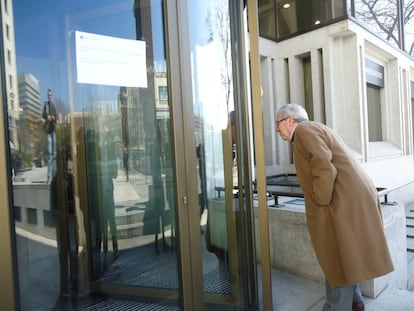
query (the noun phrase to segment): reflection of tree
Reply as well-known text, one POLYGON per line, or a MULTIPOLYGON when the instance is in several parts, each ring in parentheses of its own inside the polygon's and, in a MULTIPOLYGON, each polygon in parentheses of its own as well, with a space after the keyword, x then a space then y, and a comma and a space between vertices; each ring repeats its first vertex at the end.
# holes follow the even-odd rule
POLYGON ((397 0, 363 0, 361 1, 356 1, 355 3, 356 7, 355 11, 355 15, 357 19, 362 21, 369 26, 375 30, 379 30, 382 36, 388 41, 394 42, 399 47, 399 43, 398 32, 396 32, 398 24, 397 13, 397 0))
POLYGON ((406 45, 406 50, 409 54, 410 55, 414 55, 414 24, 414 20, 412 19, 414 11, 414 0, 410 0, 405 2, 404 7, 404 21, 405 29, 404 29, 407 41, 405 42, 410 43, 406 45))
POLYGON ((209 42, 217 40, 221 46, 223 50, 224 58, 223 64, 221 70, 221 76, 220 78, 224 88, 227 106, 228 106, 230 100, 232 80, 231 57, 230 35, 229 22, 229 17, 228 8, 224 6, 222 2, 216 2, 215 6, 211 8, 206 19, 206 23, 209 30, 209 42))
MULTIPOLYGON (((388 41, 395 46, 402 47, 401 41, 398 30, 399 24, 398 13, 400 0, 362 0, 360 1, 355 1, 355 17, 371 28, 372 30, 377 31, 377 34, 388 41)), ((404 2, 403 13, 403 17, 402 21, 405 26, 406 35, 410 35, 409 30, 409 26, 413 23, 412 20, 414 8, 414 0, 404 2)), ((407 46, 406 50, 411 56, 414 48, 414 41, 410 43, 410 47, 407 46)))

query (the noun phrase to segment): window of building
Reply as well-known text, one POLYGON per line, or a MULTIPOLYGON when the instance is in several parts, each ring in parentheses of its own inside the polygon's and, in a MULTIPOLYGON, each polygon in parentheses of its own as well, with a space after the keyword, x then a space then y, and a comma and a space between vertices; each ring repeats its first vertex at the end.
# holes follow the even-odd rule
POLYGON ((37 209, 33 208, 27 208, 27 223, 29 224, 33 224, 33 225, 37 224, 37 209))
POLYGON ((304 90, 305 104, 305 108, 308 113, 309 118, 310 120, 314 120, 313 105, 313 99, 312 82, 311 57, 307 57, 303 59, 303 63, 304 83, 304 90))
POLYGON ((6 37, 9 41, 10 39, 10 29, 8 24, 6 24, 6 37))
POLYGON ((160 86, 158 87, 159 95, 159 100, 162 101, 167 101, 168 99, 168 90, 167 86, 160 86))
MULTIPOLYGON (((410 81, 411 100, 411 115, 412 129, 414 129, 414 81, 410 81)), ((413 142, 412 141, 414 147, 414 140, 413 142)), ((414 138, 414 137, 412 138, 413 140, 414 138)))
POLYGON ((9 65, 11 65, 11 51, 9 50, 7 50, 7 60, 9 65))
POLYGON ((366 58, 365 61, 365 68, 367 88, 367 102, 368 124, 368 142, 374 142, 383 141, 382 120, 382 98, 381 93, 385 85, 384 80, 384 66, 370 59, 366 58))
POLYGON ((14 206, 14 217, 15 221, 22 221, 22 208, 19 206, 14 206))
POLYGON ((369 142, 383 141, 382 132, 382 127, 381 104, 381 92, 380 88, 367 84, 367 104, 368 118, 368 122, 369 142))
POLYGON ((8 13, 8 1, 10 0, 4 0, 4 7, 5 13, 8 13))
POLYGON ((44 223, 45 227, 49 227, 54 228, 56 227, 55 220, 51 211, 45 210, 43 212, 44 223))
POLYGON ((275 0, 258 0, 259 28, 260 36, 274 40, 276 40, 276 17, 275 4, 275 0))

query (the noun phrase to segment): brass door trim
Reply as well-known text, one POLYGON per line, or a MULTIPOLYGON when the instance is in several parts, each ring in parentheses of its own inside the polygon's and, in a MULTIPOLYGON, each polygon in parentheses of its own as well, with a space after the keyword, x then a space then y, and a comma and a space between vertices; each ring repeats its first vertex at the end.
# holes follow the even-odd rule
POLYGON ((194 119, 191 90, 183 85, 183 81, 191 81, 191 70, 188 64, 191 57, 189 50, 188 8, 187 1, 165 1, 165 13, 166 49, 169 60, 168 65, 171 104, 172 136, 173 155, 175 166, 174 176, 175 180, 177 223, 177 228, 179 235, 178 252, 182 269, 180 269, 182 292, 182 304, 183 310, 204 310, 204 302, 203 283, 200 237, 199 216, 198 208, 191 208, 198 205, 198 193, 197 182, 190 182, 197 179, 197 172, 193 168, 197 165, 195 140, 193 135, 185 133, 194 133, 194 119))
POLYGON ((263 306, 262 307, 263 310, 272 310, 272 285, 271 276, 269 235, 268 218, 266 190, 266 175, 265 166, 263 125, 262 114, 261 91, 260 61, 259 48, 258 9, 256 0, 247 0, 247 15, 250 41, 250 70, 252 85, 251 83, 253 125, 254 127, 254 147, 256 163, 256 175, 258 202, 259 227, 259 233, 262 281, 263 306))
MULTIPOLYGON (((10 202, 11 198, 9 197, 12 193, 9 188, 9 179, 11 175, 10 173, 2 173, 0 179, 0 193, 3 193, 0 197, 0 248, 2 251, 2 256, 0 256, 0 284, 7 284, 7 286, 2 286, 2 290, 0 292, 0 300, 5 311, 6 310, 16 310, 16 304, 15 297, 19 296, 15 291, 17 287, 15 283, 15 273, 13 257, 14 252, 12 245, 13 238, 12 235, 10 202)), ((8 172, 9 168, 7 164, 7 155, 9 146, 5 139, 6 138, 5 131, 7 124, 5 121, 5 115, 7 118, 7 105, 3 104, 6 97, 3 90, 1 94, 0 101, 1 106, 0 113, 0 172, 8 172)), ((1 77, 3 77, 4 72, 4 68, 3 66, 1 77)))

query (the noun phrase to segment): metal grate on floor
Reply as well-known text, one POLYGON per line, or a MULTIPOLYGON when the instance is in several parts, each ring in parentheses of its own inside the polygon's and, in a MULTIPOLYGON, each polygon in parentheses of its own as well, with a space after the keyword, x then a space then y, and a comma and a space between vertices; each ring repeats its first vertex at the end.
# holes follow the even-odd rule
POLYGON ((112 299, 109 299, 97 302, 91 302, 83 306, 79 306, 75 309, 71 310, 82 311, 115 311, 113 310, 120 311, 179 311, 182 309, 180 307, 167 305, 155 304, 140 302, 125 300, 112 299))

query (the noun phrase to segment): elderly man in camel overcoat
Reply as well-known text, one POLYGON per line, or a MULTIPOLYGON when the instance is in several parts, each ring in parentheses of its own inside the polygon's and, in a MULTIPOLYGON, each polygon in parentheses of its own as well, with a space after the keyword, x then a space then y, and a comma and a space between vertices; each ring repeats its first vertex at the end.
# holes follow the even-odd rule
POLYGON ((364 305, 360 294, 359 283, 376 277, 382 276, 394 270, 384 232, 380 205, 376 188, 371 180, 360 164, 352 155, 343 140, 331 129, 323 124, 308 120, 308 115, 302 106, 295 104, 287 104, 278 109, 276 115, 276 130, 282 138, 292 143, 294 161, 299 182, 304 195, 306 210, 306 217, 309 234, 319 263, 326 277, 327 299, 323 310, 349 310, 352 304, 352 310, 364 310, 364 305))

